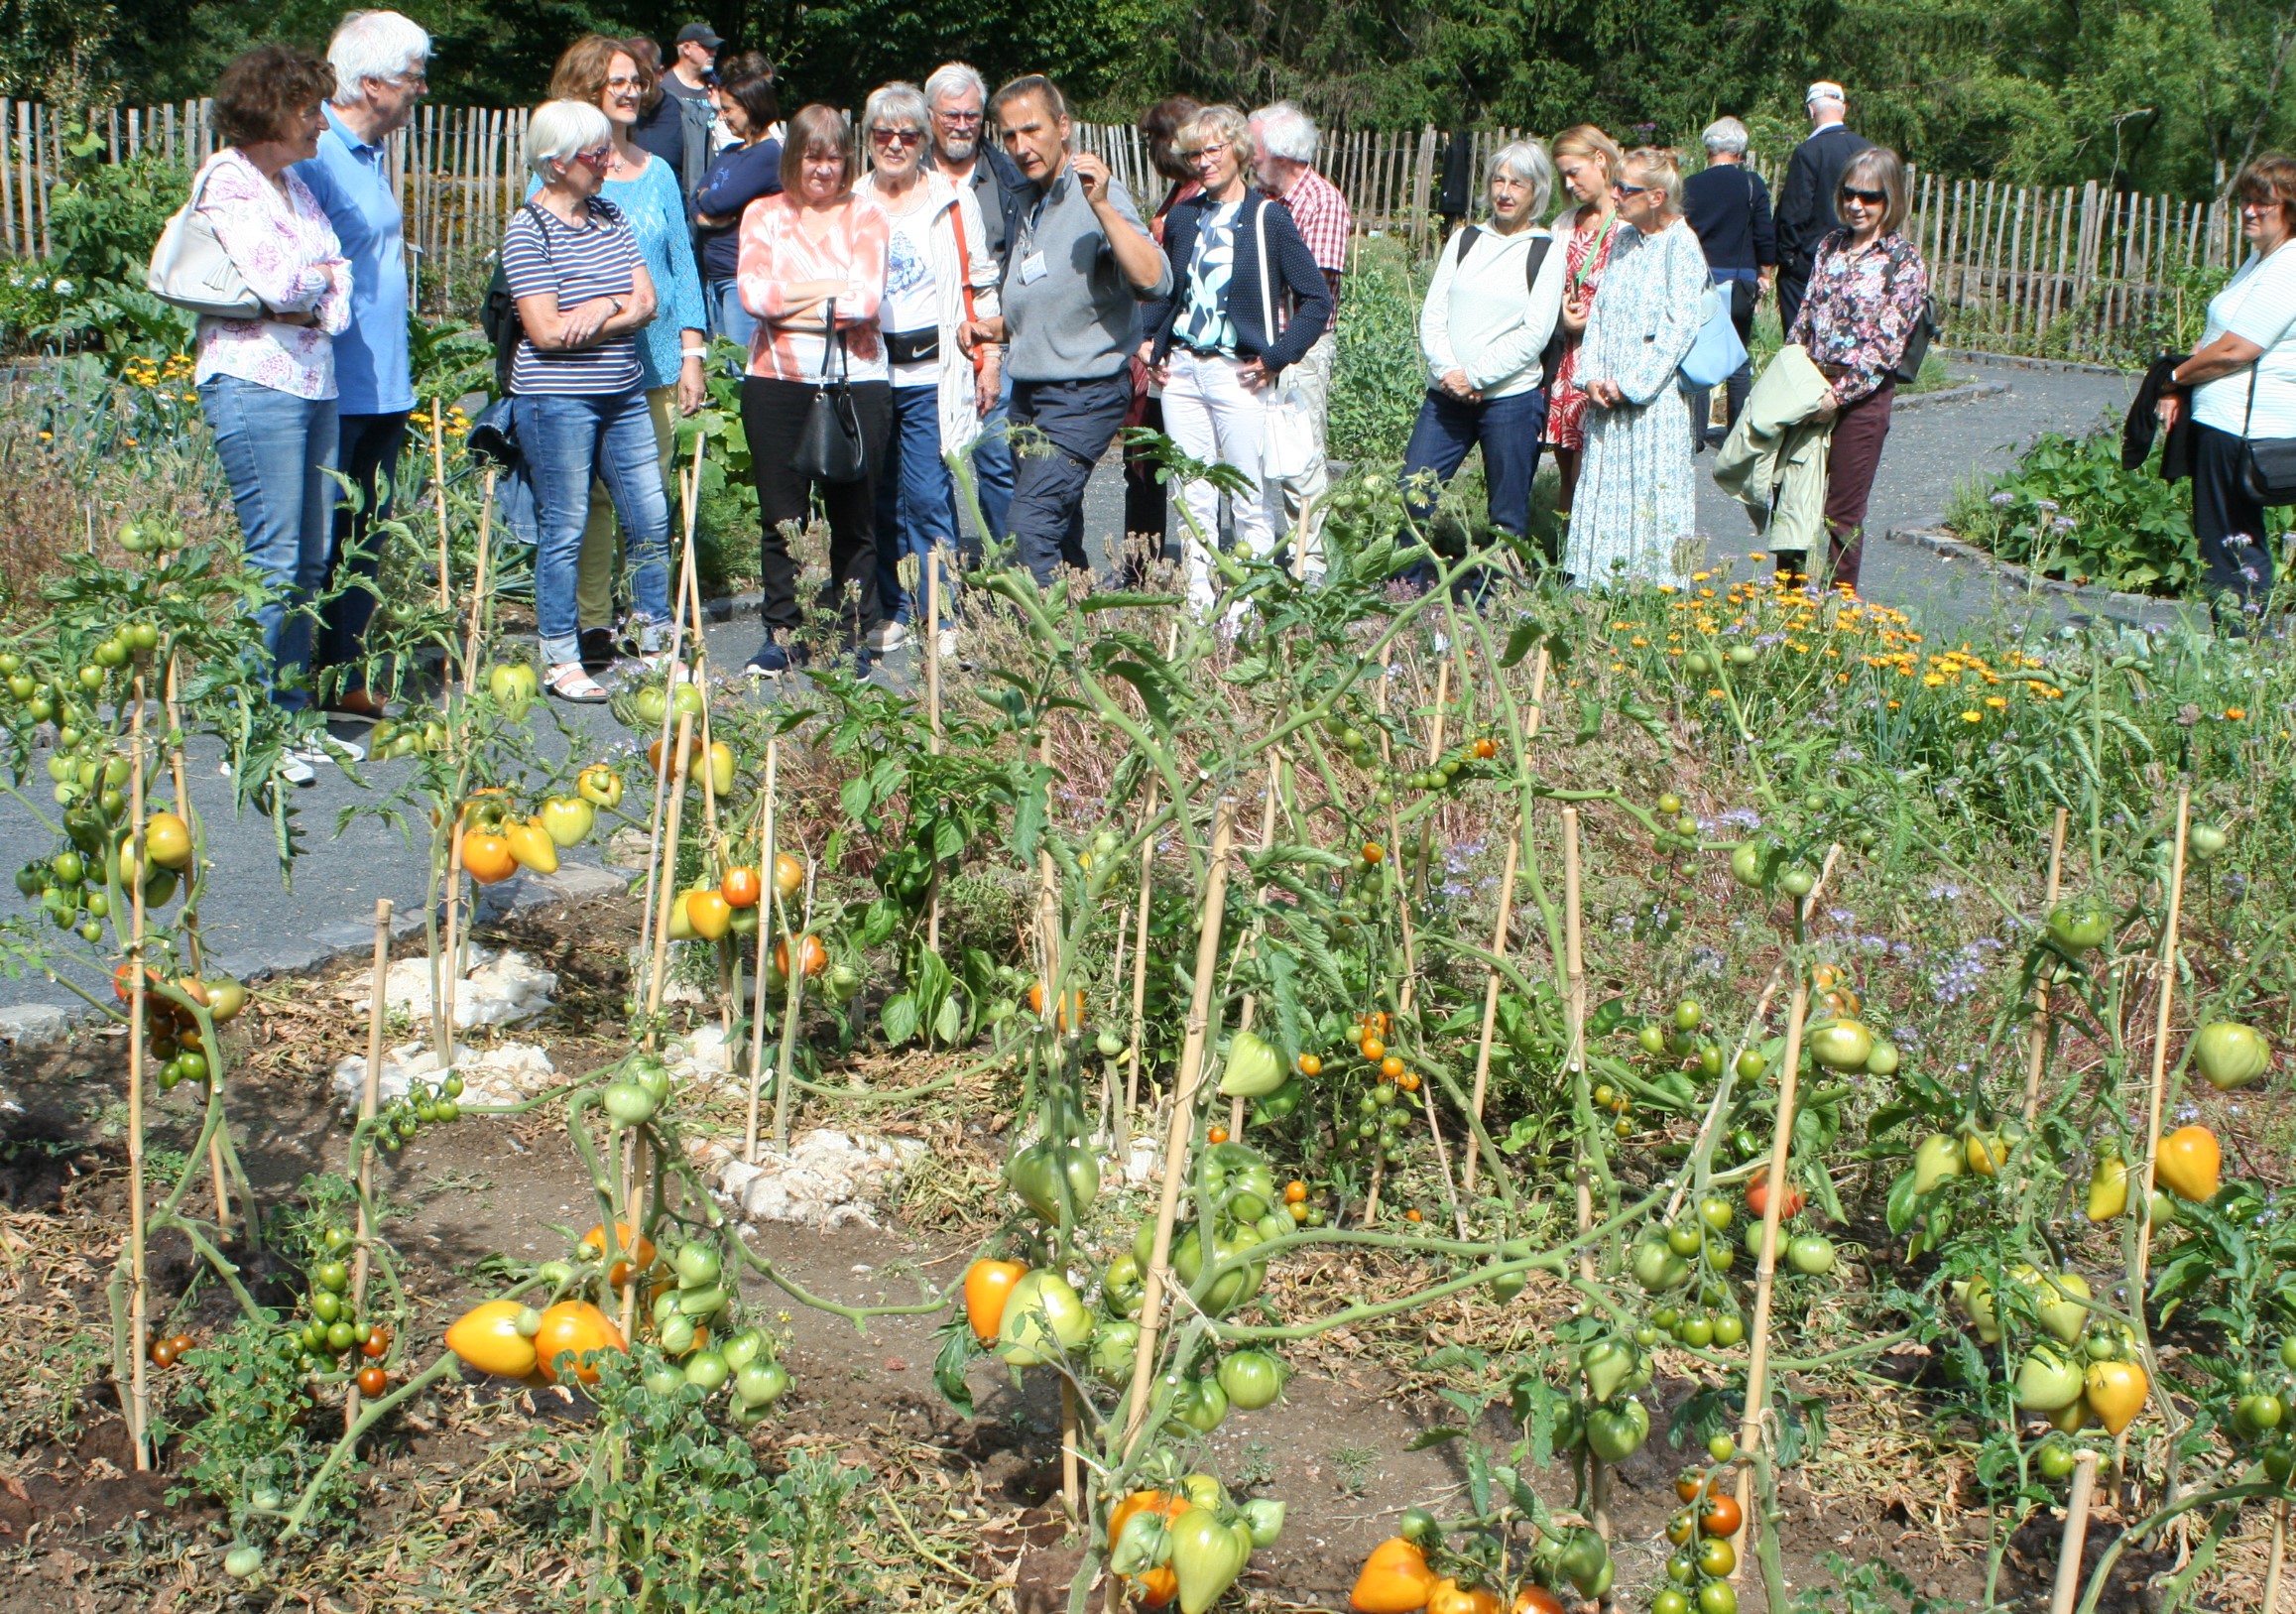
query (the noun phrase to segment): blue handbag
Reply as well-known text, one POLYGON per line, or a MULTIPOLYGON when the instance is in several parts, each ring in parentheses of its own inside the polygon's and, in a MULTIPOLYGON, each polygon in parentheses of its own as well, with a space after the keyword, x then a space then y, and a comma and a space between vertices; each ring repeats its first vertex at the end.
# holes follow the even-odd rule
POLYGON ((1730 296, 1720 285, 1710 284, 1702 295, 1699 334, 1679 367, 1679 385, 1690 390, 1710 389, 1724 384, 1750 357, 1733 321, 1730 296))

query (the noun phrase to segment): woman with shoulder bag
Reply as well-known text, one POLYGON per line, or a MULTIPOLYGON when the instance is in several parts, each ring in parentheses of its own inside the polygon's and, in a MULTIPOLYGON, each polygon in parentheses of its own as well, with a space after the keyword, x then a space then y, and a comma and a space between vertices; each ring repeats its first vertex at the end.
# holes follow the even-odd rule
MULTIPOLYGON (((1731 297, 1731 317, 1741 342, 1751 349, 1755 309, 1774 281, 1778 255, 1769 194, 1761 176, 1746 163, 1750 131, 1737 117, 1715 119, 1701 134, 1709 166, 1685 180, 1683 211, 1706 256, 1715 280, 1731 297)), ((1709 389, 1702 389, 1693 399, 1694 422, 1707 445, 1718 444, 1736 423, 1752 384, 1751 359, 1726 379, 1726 421, 1721 433, 1709 430, 1709 389)))
POLYGON ((2176 391, 2165 392, 2156 408, 2163 426, 2173 426, 2188 407, 2194 426, 2193 522, 2204 569, 2202 586, 2214 602, 2229 594, 2246 611, 2256 611, 2273 586, 2274 566, 2263 526, 2267 497, 2296 482, 2296 158, 2273 152, 2256 158, 2242 169, 2232 186, 2250 252, 2226 286, 2209 304, 2203 344, 2171 374, 2176 391))
POLYGON ((892 376, 889 458, 876 483, 875 520, 880 601, 887 619, 871 642, 872 650, 896 649, 924 610, 923 566, 935 558, 943 563, 940 622, 932 624, 934 654, 954 651, 946 558, 959 536, 954 486, 944 453, 968 453, 1000 392, 998 345, 971 340, 975 321, 999 316, 998 270, 972 190, 922 167, 930 127, 925 98, 915 85, 895 81, 871 93, 862 118, 874 165, 855 192, 884 208, 890 224, 884 301, 880 317, 892 376), (902 576, 901 562, 912 557, 918 565, 914 594, 902 576))
POLYGON ((1623 158, 1619 146, 1598 127, 1582 124, 1562 131, 1550 145, 1551 157, 1567 194, 1578 204, 1569 214, 1567 234, 1559 217, 1555 222, 1565 257, 1566 278, 1558 326, 1565 343, 1546 385, 1548 402, 1542 441, 1553 448, 1558 475, 1557 520, 1567 527, 1573 509, 1586 440, 1586 396, 1579 382, 1579 354, 1593 306, 1614 253, 1620 227, 1613 190, 1623 158))
MULTIPOLYGON (((1252 137, 1246 114, 1232 105, 1205 107, 1183 127, 1177 145, 1202 178, 1202 191, 1176 204, 1167 215, 1162 245, 1171 269, 1172 293, 1146 308, 1144 322, 1152 333, 1148 360, 1161 385, 1165 425, 1175 444, 1195 459, 1229 464, 1242 471, 1251 489, 1233 500, 1236 543, 1258 559, 1272 555, 1276 536, 1261 470, 1269 392, 1285 367, 1297 362, 1329 325, 1334 307, 1330 287, 1285 208, 1249 184, 1252 137)), ((1186 557, 1190 603, 1207 611, 1215 596, 1210 556, 1203 543, 1217 533, 1219 489, 1201 479, 1187 482, 1180 495, 1192 519, 1186 557)))
POLYGON ((1406 449, 1402 473, 1404 493, 1414 523, 1425 538, 1439 495, 1474 446, 1482 446, 1491 526, 1521 538, 1529 533, 1531 495, 1547 409, 1545 361, 1561 310, 1566 258, 1543 223, 1554 184, 1554 168, 1540 142, 1520 141, 1493 153, 1487 167, 1490 219, 1458 230, 1440 253, 1418 322, 1428 386, 1406 449))
MULTIPOLYGON (((350 325, 352 274, 326 213, 292 167, 314 156, 323 124, 321 103, 335 88, 332 68, 308 53, 272 45, 245 54, 226 66, 215 92, 216 121, 226 143, 194 179, 191 205, 262 308, 251 318, 202 316, 197 321, 195 385, 232 492, 247 563, 269 586, 257 613, 271 666, 263 670, 273 703, 293 712, 308 710, 313 602, 325 586, 332 542, 338 438, 333 339, 350 325)), ((321 732, 283 755, 276 772, 291 783, 307 784, 329 749, 353 761, 364 752, 321 732)))
POLYGON ((794 637, 801 625, 787 529, 804 526, 816 484, 828 516, 830 574, 824 598, 861 654, 883 618, 878 578, 874 477, 886 474, 892 409, 890 371, 879 325, 892 224, 880 203, 854 193, 854 129, 843 111, 813 103, 789 118, 783 156, 784 191, 750 204, 741 225, 738 282, 743 305, 758 321, 743 389, 742 419, 761 504, 761 573, 766 640, 746 666, 751 676, 776 680, 805 659, 794 637))
POLYGON ((600 193, 614 162, 612 125, 594 103, 555 99, 537 109, 527 129, 524 160, 541 188, 511 219, 499 257, 523 332, 512 360, 510 384, 518 444, 537 507, 536 606, 547 691, 563 700, 598 704, 609 697, 583 666, 576 595, 593 483, 606 486, 629 549, 635 604, 632 628, 642 654, 656 654, 668 625, 668 514, 637 338, 657 312, 655 287, 623 213, 600 193))

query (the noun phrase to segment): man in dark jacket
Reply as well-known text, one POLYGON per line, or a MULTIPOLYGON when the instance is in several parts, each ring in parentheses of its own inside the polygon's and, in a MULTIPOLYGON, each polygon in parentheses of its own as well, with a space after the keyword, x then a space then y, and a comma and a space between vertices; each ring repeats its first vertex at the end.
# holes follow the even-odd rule
POLYGON ((1841 226, 1836 207, 1841 177, 1851 159, 1872 144, 1845 127, 1846 103, 1843 87, 1829 80, 1810 84, 1805 102, 1813 132, 1794 150, 1776 205, 1775 225, 1778 260, 1777 288, 1782 330, 1790 332, 1802 303, 1818 246, 1827 234, 1841 226))
MULTIPOLYGON (((1740 337, 1751 349, 1752 319, 1759 297, 1769 291, 1777 270, 1778 254, 1768 192, 1760 176, 1745 163, 1750 134, 1741 119, 1724 116, 1708 126, 1702 136, 1709 167, 1685 180, 1683 215, 1698 237, 1716 284, 1727 288, 1732 300, 1732 318, 1740 337)), ((1694 396, 1694 421, 1710 444, 1718 441, 1736 422, 1752 384, 1751 361, 1727 379, 1727 418, 1722 433, 1708 430, 1705 393, 1694 396)))
POLYGON ((657 81, 651 101, 645 104, 631 134, 632 143, 666 162, 677 179, 680 195, 689 201, 705 177, 711 160, 711 129, 715 114, 709 98, 709 78, 721 41, 705 24, 691 24, 677 36, 675 60, 665 68, 653 40, 632 40, 651 59, 644 64, 657 81))

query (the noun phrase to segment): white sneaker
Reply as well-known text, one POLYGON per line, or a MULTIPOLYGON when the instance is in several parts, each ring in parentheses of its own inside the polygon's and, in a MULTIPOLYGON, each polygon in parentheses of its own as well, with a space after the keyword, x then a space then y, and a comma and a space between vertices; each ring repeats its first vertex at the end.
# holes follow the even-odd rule
MULTIPOLYGON (((283 752, 274 770, 275 777, 297 786, 304 786, 315 782, 316 775, 307 758, 313 753, 291 751, 283 752)), ((228 758, 219 764, 220 777, 231 778, 234 771, 230 762, 228 758)))
POLYGON ((907 642, 908 631, 906 625, 898 621, 888 620, 869 631, 864 637, 864 644, 873 653, 884 654, 900 648, 907 642))
POLYGON ((942 661, 956 659, 959 653, 959 645, 958 630, 954 628, 942 628, 937 635, 937 655, 942 661))

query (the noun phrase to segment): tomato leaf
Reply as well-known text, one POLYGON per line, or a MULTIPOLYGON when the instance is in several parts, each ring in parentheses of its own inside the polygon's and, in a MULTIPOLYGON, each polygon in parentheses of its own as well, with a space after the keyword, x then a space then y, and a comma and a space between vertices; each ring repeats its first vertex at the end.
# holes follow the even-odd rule
POLYGON ((960 1416, 971 1417, 974 1413, 974 1403, 965 1378, 965 1370, 970 1361, 982 1351, 960 1306, 957 1311, 940 1329, 941 1341, 934 1368, 935 1383, 943 1397, 960 1416))
POLYGON ((1466 1434, 1467 1430, 1458 1427, 1446 1426, 1435 1426, 1414 1435, 1407 1443, 1405 1450, 1416 1451, 1447 1443, 1466 1434))

